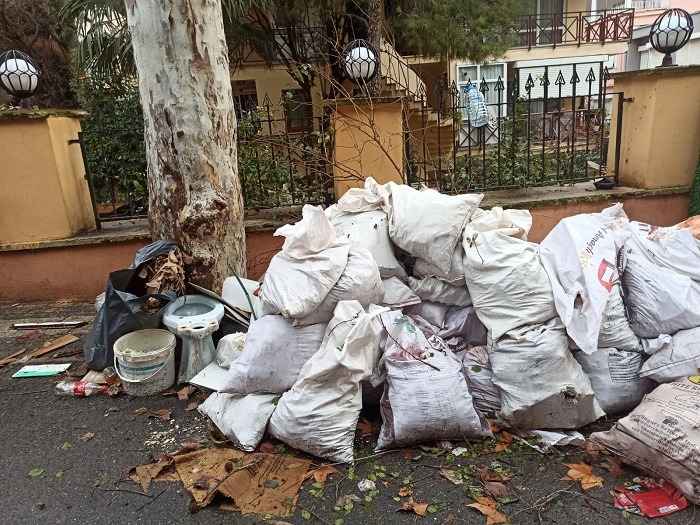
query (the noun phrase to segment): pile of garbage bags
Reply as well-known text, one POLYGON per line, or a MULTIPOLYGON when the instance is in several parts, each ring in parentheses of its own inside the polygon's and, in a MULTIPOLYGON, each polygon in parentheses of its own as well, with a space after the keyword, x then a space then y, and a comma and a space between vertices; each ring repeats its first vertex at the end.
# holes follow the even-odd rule
POLYGON ((539 245, 526 240, 533 221, 528 210, 480 209, 481 194, 453 195, 391 183, 380 185, 368 178, 363 188, 351 189, 329 209, 304 205, 302 219, 275 232, 286 239, 280 252, 273 258, 254 298, 263 315, 252 322, 246 335, 218 344, 228 366, 227 384, 200 407, 235 444, 251 451, 266 432, 297 449, 334 461, 352 462, 355 430, 362 406, 377 400, 382 421, 377 450, 436 440, 482 439, 491 435, 486 416, 517 430, 580 428, 602 417, 634 411, 607 433, 594 434, 599 442, 638 465, 666 473, 691 500, 698 501, 698 488, 688 475, 700 479, 698 420, 700 396, 700 372, 700 243, 684 225, 663 228, 630 221, 619 203, 598 213, 576 215, 562 220, 539 245), (687 444, 687 450, 673 447, 672 440, 687 444))

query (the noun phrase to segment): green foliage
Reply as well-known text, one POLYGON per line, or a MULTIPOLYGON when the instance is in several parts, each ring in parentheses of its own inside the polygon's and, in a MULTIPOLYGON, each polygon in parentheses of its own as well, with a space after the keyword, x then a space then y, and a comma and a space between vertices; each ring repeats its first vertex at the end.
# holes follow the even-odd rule
POLYGON ((492 57, 499 56, 514 43, 517 16, 524 13, 524 0, 397 0, 388 19, 396 37, 398 49, 402 52, 445 58, 456 58, 467 59, 474 63, 481 63, 492 57))
POLYGON ((689 216, 691 217, 696 215, 700 215, 700 162, 699 162, 696 169, 695 176, 690 195, 689 212, 689 216))
POLYGON ((133 83, 109 84, 94 80, 82 79, 77 86, 82 107, 90 114, 82 123, 84 145, 90 170, 93 178, 98 202, 137 200, 144 206, 147 194, 146 177, 146 162, 143 135, 143 119, 137 86, 133 83))

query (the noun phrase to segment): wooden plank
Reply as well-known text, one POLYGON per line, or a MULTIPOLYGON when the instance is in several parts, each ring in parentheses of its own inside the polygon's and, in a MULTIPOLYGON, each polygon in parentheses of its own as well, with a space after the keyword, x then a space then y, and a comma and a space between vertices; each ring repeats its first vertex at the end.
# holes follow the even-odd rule
POLYGON ((25 353, 28 361, 64 347, 79 340, 80 338, 70 334, 67 334, 45 344, 41 347, 31 351, 25 350, 21 350, 0 360, 0 368, 14 363, 24 358, 25 353))

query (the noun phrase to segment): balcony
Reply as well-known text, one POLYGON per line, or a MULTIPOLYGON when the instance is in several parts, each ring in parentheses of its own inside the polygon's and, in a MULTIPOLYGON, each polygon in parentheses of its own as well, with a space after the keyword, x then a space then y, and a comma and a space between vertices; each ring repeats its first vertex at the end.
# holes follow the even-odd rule
POLYGON ((603 44, 611 42, 623 42, 631 40, 634 23, 634 9, 613 9, 615 10, 544 13, 520 16, 517 27, 518 39, 514 48, 553 47, 569 45, 595 44, 603 44))

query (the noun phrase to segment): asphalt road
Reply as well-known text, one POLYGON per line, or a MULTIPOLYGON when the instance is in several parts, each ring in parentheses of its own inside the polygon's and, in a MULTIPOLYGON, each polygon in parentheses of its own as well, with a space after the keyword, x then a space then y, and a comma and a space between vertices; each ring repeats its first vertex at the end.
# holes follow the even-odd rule
MULTIPOLYGON (((189 510, 189 496, 178 483, 152 483, 149 496, 139 494, 140 488, 127 479, 129 469, 192 439, 207 440, 207 422, 195 411, 185 411, 188 402, 161 396, 146 399, 93 397, 82 399, 58 396, 53 393, 54 378, 10 379, 17 366, 0 369, 0 471, 2 475, 2 524, 75 523, 86 524, 275 523, 258 516, 245 516, 211 507, 193 514, 189 510), (140 407, 172 409, 170 421, 133 414, 140 407)), ((468 459, 416 449, 409 460, 400 452, 358 462, 354 475, 345 468, 328 480, 322 490, 313 487, 311 480, 303 485, 295 514, 276 523, 366 524, 421 523, 484 525, 485 518, 465 504, 473 502, 471 484, 455 485, 440 475, 440 467, 467 472, 480 466, 492 466, 509 472, 514 478, 507 484, 512 502, 501 507, 513 524, 655 524, 692 525, 700 522, 700 509, 695 507, 662 519, 651 520, 625 515, 613 507, 609 492, 619 480, 631 479, 637 473, 626 469, 618 481, 602 468, 594 467, 595 473, 605 477, 605 486, 584 493, 573 482, 560 480, 568 470, 564 463, 577 463, 585 457, 580 449, 572 448, 544 455, 517 443, 501 454, 492 452, 493 443, 472 444, 468 459), (337 499, 351 494, 361 496, 356 483, 370 475, 376 477, 377 493, 370 502, 355 502, 351 511, 335 510, 337 499), (415 500, 430 503, 430 512, 424 517, 396 511, 407 498, 397 495, 408 479, 415 500)), ((14 321, 93 318, 92 304, 50 304, 12 305, 0 302, 0 358, 26 347, 33 348, 60 335, 61 331, 21 333, 8 327, 14 321)), ((356 458, 371 455, 376 436, 357 437, 356 458)), ((377 413, 368 410, 364 415, 378 426, 377 413)), ((86 328, 72 332, 84 335, 86 328)), ((282 453, 296 453, 282 448, 282 453)))

